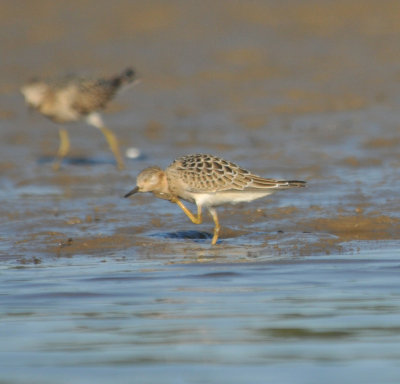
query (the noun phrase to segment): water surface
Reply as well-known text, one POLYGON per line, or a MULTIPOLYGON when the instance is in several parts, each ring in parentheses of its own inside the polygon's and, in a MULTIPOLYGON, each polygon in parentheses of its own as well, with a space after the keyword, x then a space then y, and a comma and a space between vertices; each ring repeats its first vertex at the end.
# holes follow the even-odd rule
POLYGON ((0 93, 0 383, 226 383, 400 383, 399 297, 400 211, 399 143, 400 99, 399 3, 394 1, 208 1, 194 2, 170 1, 95 1, 50 2, 42 0, 21 5, 17 2, 3 2, 0 7, 0 40, 2 48, 0 93), (265 177, 306 180, 309 188, 278 193, 267 198, 218 210, 223 232, 216 247, 211 247, 212 221, 206 215, 203 225, 192 225, 177 206, 144 194, 126 200, 121 197, 134 186, 136 174, 149 165, 168 166, 177 156, 199 152, 217 154, 265 177), (118 173, 101 133, 81 122, 69 127, 72 149, 58 173, 50 168, 58 145, 57 126, 39 115, 27 112, 18 89, 23 82, 34 76, 52 76, 73 72, 110 74, 118 72, 133 65, 143 82, 118 96, 105 113, 103 118, 119 139, 123 152, 138 147, 143 155, 137 159, 126 158, 127 170, 118 173))
POLYGON ((364 382, 396 382, 399 378, 400 338, 399 334, 400 286, 398 276, 400 264, 392 252, 368 252, 362 256, 349 258, 337 255, 322 257, 283 258, 261 263, 197 263, 166 265, 156 261, 140 262, 111 260, 94 262, 82 257, 66 262, 33 267, 3 268, 1 272, 1 312, 2 324, 1 363, 3 380, 19 380, 23 382, 86 382, 90 378, 102 383, 114 379, 129 383, 129 377, 141 382, 242 382, 246 378, 253 382, 264 382, 266 377, 278 382, 289 382, 296 378, 296 382, 308 383, 348 381, 349 377, 356 377, 364 382))

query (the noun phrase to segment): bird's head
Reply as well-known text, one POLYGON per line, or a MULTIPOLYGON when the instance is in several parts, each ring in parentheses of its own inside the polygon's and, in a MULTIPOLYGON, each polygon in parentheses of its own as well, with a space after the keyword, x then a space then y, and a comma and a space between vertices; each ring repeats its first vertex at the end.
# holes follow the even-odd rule
POLYGON ((124 197, 128 197, 138 192, 152 192, 157 194, 161 193, 168 194, 168 184, 167 179, 165 173, 161 168, 156 166, 152 166, 141 171, 137 177, 136 187, 125 195, 124 197))
POLYGON ((25 102, 32 108, 36 108, 40 106, 46 94, 47 89, 47 85, 39 80, 34 79, 36 80, 32 80, 23 86, 21 88, 21 92, 25 98, 25 102))

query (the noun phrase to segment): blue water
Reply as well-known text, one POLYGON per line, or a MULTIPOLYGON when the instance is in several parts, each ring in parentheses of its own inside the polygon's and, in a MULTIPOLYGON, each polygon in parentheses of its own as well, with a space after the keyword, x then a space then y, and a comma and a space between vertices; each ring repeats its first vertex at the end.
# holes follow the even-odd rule
POLYGON ((102 261, 84 257, 27 267, 3 267, 0 276, 0 367, 2 382, 22 383, 108 383, 112 381, 124 383, 245 383, 336 383, 340 382, 400 383, 400 261, 392 250, 354 256, 343 256, 288 258, 262 263, 196 263, 165 265, 158 261, 116 260, 102 261))
POLYGON ((1 2, 0 21, 2 54, 0 93, 0 384, 67 384, 108 383, 171 384, 261 384, 400 383, 400 199, 400 157, 399 15, 397 2, 271 1, 125 1, 88 0, 71 2, 1 2), (178 156, 200 152, 216 154, 265 177, 306 180, 309 188, 283 192, 253 203, 218 209, 222 231, 217 247, 210 247, 213 225, 207 214, 203 225, 196 226, 174 205, 142 194, 126 200, 121 197, 134 187, 136 175, 149 165, 167 166, 178 156), (28 114, 19 91, 21 84, 32 77, 52 77, 68 73, 112 75, 132 64, 143 83, 117 96, 103 118, 120 140, 122 153, 134 146, 144 153, 140 159, 126 159, 127 171, 116 172, 112 156, 100 132, 82 123, 70 126, 71 150, 58 173, 50 168, 59 144, 57 125, 36 114, 28 114))

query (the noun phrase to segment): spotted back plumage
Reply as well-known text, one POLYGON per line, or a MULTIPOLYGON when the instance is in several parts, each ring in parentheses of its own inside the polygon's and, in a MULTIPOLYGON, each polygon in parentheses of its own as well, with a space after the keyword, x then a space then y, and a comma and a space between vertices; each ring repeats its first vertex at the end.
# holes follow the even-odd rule
POLYGON ((70 83, 77 86, 78 90, 76 97, 71 106, 79 112, 79 113, 84 115, 94 111, 104 109, 107 103, 115 94, 123 84, 132 82, 134 78, 134 72, 132 69, 128 69, 122 73, 122 74, 108 78, 102 78, 94 80, 78 78, 70 83))
POLYGON ((174 161, 166 170, 167 177, 169 180, 179 180, 186 190, 190 192, 205 192, 210 193, 222 191, 235 191, 269 189, 267 188, 282 189, 298 186, 304 186, 306 182, 294 181, 284 181, 264 178, 253 174, 249 171, 244 169, 233 163, 212 155, 204 154, 198 154, 184 156, 174 161))
POLYGON ((76 82, 74 85, 78 87, 75 98, 71 106, 81 114, 85 115, 91 112, 104 109, 108 101, 116 94, 117 88, 112 86, 112 84, 108 82, 108 83, 102 80, 92 81, 83 79, 79 82, 76 82))

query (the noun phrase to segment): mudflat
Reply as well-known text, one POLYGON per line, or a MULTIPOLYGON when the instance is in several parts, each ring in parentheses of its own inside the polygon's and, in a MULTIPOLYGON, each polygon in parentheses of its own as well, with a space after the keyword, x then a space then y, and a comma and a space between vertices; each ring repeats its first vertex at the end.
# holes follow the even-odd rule
POLYGON ((399 71, 400 53, 397 48, 400 26, 396 18, 400 7, 395 1, 280 2, 202 2, 156 1, 142 2, 116 1, 111 7, 108 1, 60 3, 38 1, 20 6, 5 1, 0 12, 1 40, 4 51, 1 63, 0 95, 1 103, 0 179, 1 257, 19 263, 39 262, 46 257, 71 257, 77 254, 112 256, 152 252, 165 254, 167 258, 189 257, 198 251, 232 260, 229 249, 235 248, 237 260, 247 260, 249 250, 262 260, 263 255, 286 254, 302 255, 357 252, 361 250, 397 246, 400 221, 398 194, 399 186, 399 71), (176 157, 190 153, 209 153, 224 157, 262 176, 306 180, 309 188, 299 191, 286 191, 255 202, 219 209, 222 228, 221 239, 215 248, 209 247, 212 220, 195 227, 175 205, 146 196, 136 196, 128 201, 121 197, 134 185, 136 175, 148 165, 168 166, 176 157), (124 152, 133 146, 143 153, 139 160, 126 158, 127 170, 117 172, 100 131, 81 123, 68 125, 73 149, 58 173, 50 168, 58 145, 57 126, 38 114, 28 112, 18 91, 22 83, 34 76, 54 76, 71 72, 96 74, 117 73, 127 66, 134 66, 143 82, 116 98, 104 115, 105 123, 116 133, 124 152))

